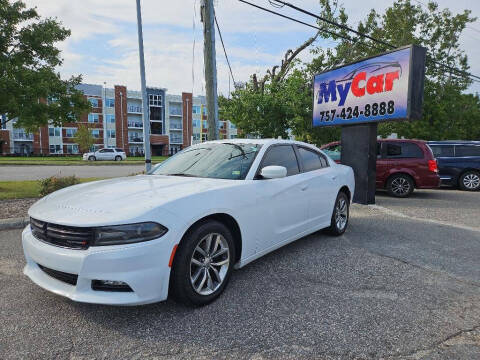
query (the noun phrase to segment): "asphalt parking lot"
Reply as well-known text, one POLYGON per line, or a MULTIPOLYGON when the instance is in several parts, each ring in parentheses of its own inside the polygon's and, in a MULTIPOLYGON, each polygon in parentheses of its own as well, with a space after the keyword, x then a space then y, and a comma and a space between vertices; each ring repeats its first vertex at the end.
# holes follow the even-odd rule
POLYGON ((111 307, 75 303, 40 289, 21 273, 24 263, 20 241, 20 230, 0 232, 0 359, 57 358, 115 358, 278 359, 359 359, 372 358, 401 359, 480 359, 480 193, 469 193, 446 189, 433 191, 416 191, 410 199, 393 199, 379 192, 376 206, 354 206, 351 213, 351 222, 345 235, 334 239, 322 233, 316 233, 278 250, 235 272, 225 293, 212 305, 195 309, 186 308, 171 301, 139 307, 111 307))

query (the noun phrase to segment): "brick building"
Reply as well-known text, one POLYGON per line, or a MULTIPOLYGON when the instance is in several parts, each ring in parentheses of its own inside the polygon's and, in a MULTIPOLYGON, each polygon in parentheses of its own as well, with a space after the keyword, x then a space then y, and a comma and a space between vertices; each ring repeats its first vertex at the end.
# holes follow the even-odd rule
MULTIPOLYGON (((88 127, 95 139, 92 150, 107 147, 123 148, 128 155, 144 155, 143 124, 142 120, 143 108, 141 92, 129 90, 124 85, 116 85, 112 88, 106 88, 101 85, 87 84, 82 84, 77 87, 90 102, 92 106, 91 112, 82 116, 78 122, 65 124, 61 127, 50 126, 42 128, 35 134, 28 134, 21 128, 15 128, 15 119, 2 124, 0 131, 0 154, 35 155, 70 154, 79 154, 79 148, 73 139, 80 123, 88 127)), ((167 155, 175 153, 191 144, 206 140, 207 124, 205 97, 201 96, 193 97, 191 93, 184 92, 180 95, 168 94, 166 89, 149 87, 147 91, 150 127, 150 140, 152 155, 167 155)), ((235 126, 228 121, 220 121, 220 138, 235 138, 237 133, 235 126)))

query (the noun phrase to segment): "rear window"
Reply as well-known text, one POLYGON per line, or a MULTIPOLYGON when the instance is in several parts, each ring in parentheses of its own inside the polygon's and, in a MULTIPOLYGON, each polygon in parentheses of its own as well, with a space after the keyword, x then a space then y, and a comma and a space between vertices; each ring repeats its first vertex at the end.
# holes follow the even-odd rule
POLYGON ((459 157, 476 156, 480 156, 480 146, 470 145, 460 145, 455 147, 455 156, 459 157))
POLYGON ((435 157, 453 157, 454 155, 454 146, 452 145, 430 145, 430 147, 435 157))
POLYGON ((423 152, 417 144, 408 142, 394 142, 390 143, 386 143, 386 158, 424 158, 423 152))
POLYGON ((116 150, 115 148, 116 152, 123 152, 123 149, 116 148, 116 150))
POLYGON ((305 173, 306 172, 315 170, 320 169, 327 166, 327 163, 325 159, 321 155, 314 151, 301 147, 298 148, 298 149, 300 157, 302 161, 305 173))

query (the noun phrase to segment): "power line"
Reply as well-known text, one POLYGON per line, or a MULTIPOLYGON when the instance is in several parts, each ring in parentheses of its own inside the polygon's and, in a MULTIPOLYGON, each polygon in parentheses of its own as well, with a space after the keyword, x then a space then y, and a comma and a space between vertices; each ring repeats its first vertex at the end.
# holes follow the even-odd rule
MULTIPOLYGON (((273 0, 276 2, 308 15, 332 25, 354 33, 361 37, 367 38, 374 42, 379 43, 392 49, 396 48, 396 46, 382 40, 377 39, 353 29, 345 25, 332 21, 289 3, 281 0, 273 0)), ((469 77, 472 80, 476 79, 480 81, 480 76, 475 75, 459 69, 453 67, 435 60, 427 55, 427 60, 435 64, 443 67, 451 72, 455 72, 458 74, 469 77)), ((238 1, 246 2, 242 0, 238 1)))
POLYGON ((225 47, 222 35, 220 29, 217 19, 216 14, 214 14, 214 17, 216 25, 219 35, 223 49, 225 56, 230 72, 234 85, 235 83, 235 82, 232 69, 230 63, 225 47))

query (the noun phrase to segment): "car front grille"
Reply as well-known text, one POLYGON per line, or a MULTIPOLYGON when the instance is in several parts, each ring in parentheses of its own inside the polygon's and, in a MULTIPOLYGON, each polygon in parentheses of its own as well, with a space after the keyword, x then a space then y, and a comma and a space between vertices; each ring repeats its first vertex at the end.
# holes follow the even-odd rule
POLYGON ((41 270, 51 277, 74 286, 77 284, 78 275, 74 274, 67 273, 51 269, 46 267, 39 264, 37 264, 41 270))
POLYGON ((30 226, 34 237, 42 241, 50 244, 56 246, 73 249, 87 249, 93 240, 93 232, 92 228, 87 228, 66 226, 49 223, 30 218, 30 226))

